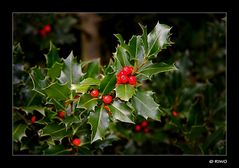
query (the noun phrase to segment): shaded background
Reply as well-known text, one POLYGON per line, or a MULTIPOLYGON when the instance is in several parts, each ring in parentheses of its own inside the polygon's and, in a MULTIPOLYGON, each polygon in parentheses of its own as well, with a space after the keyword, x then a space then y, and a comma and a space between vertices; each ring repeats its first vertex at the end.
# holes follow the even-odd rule
MULTIPOLYGON (((29 79, 27 72, 30 67, 37 65, 44 66, 45 59, 44 54, 48 53, 49 41, 52 41, 60 50, 60 56, 66 58, 72 50, 78 59, 85 60, 100 58, 102 65, 106 65, 114 52, 118 43, 116 38, 113 34, 120 33, 127 42, 134 35, 138 35, 142 33, 139 24, 147 25, 149 33, 153 28, 157 22, 171 26, 171 40, 174 44, 161 52, 154 61, 158 62, 162 61, 170 63, 175 62, 179 70, 174 72, 164 73, 154 76, 151 81, 145 81, 144 86, 146 88, 152 90, 156 93, 154 97, 155 101, 159 103, 166 113, 159 122, 149 120, 149 132, 134 132, 134 126, 118 125, 117 131, 122 135, 122 140, 113 142, 111 146, 95 152, 97 154, 226 154, 226 37, 226 13, 221 13, 113 13, 13 13, 13 45, 20 44, 24 53, 17 57, 13 56, 13 66, 14 106, 24 106, 24 100, 27 95, 25 84, 29 79), (41 33, 45 25, 49 25, 51 29, 48 33, 41 33)), ((139 119, 139 123, 144 119, 139 119)))

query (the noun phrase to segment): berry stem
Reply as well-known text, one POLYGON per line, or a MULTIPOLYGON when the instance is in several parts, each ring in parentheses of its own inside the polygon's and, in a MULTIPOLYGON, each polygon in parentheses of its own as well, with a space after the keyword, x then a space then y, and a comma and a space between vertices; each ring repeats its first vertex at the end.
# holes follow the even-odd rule
POLYGON ((145 65, 148 61, 148 60, 144 58, 142 63, 137 67, 136 68, 135 72, 136 74, 138 70, 145 65))

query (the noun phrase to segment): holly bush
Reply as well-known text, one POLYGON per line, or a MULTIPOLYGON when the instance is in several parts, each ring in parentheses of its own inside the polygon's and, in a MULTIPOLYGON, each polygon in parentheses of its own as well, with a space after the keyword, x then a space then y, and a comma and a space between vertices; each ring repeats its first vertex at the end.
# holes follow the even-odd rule
MULTIPOLYGON (((105 43, 110 46, 116 46, 114 40, 118 40, 119 45, 111 50, 114 54, 111 60, 103 65, 102 59, 106 57, 103 52, 101 60, 81 61, 81 55, 72 52, 62 53, 69 46, 61 45, 59 40, 55 38, 60 30, 66 28, 70 31, 73 21, 59 27, 56 25, 67 18, 62 17, 59 21, 53 19, 49 22, 50 16, 41 15, 42 24, 35 28, 35 33, 50 23, 52 31, 43 37, 38 34, 32 36, 28 33, 35 21, 30 14, 28 18, 33 24, 23 19, 15 19, 16 25, 14 36, 13 57, 13 98, 14 102, 13 113, 13 154, 68 155, 86 155, 117 154, 121 155, 144 154, 175 154, 206 155, 210 154, 222 155, 226 153, 226 109, 227 105, 226 98, 226 59, 225 27, 226 17, 215 14, 186 16, 178 14, 164 15, 160 14, 156 15, 110 15, 106 16, 100 16, 109 21, 103 23, 103 28, 108 31, 103 36, 110 36, 105 43), (171 30, 161 40, 165 44, 155 48, 151 41, 158 30, 171 30), (25 43, 36 43, 47 48, 42 51, 45 55, 41 61, 36 61, 37 50, 25 43), (158 23, 155 27, 150 23, 156 23, 158 19, 173 26, 173 29, 158 23), (148 34, 145 26, 140 25, 139 32, 135 28, 138 22, 143 23, 152 31, 148 34), (114 32, 119 32, 123 35, 116 34, 114 39, 110 38, 114 32), (142 35, 135 35, 131 36, 131 32, 137 32, 142 35), (131 39, 126 43, 123 38, 131 39), (175 45, 170 41, 169 37, 174 41, 175 45), (129 26, 125 27, 126 22, 129 26)), ((68 38, 63 38, 66 44, 68 38)))
MULTIPOLYGON (((109 148, 115 144, 120 148, 127 141, 128 144, 136 142, 139 147, 145 141, 154 137, 151 128, 153 124, 162 122, 161 118, 166 115, 165 109, 160 106, 153 91, 145 86, 146 81, 151 81, 155 75, 163 72, 174 71, 178 69, 174 63, 156 62, 155 60, 160 52, 173 44, 170 39, 171 34, 169 26, 158 22, 154 28, 148 33, 147 27, 139 24, 142 30, 142 35, 133 35, 127 44, 120 34, 114 34, 119 42, 111 60, 108 65, 102 66, 99 59, 88 61, 77 60, 72 51, 66 58, 59 57, 59 49, 51 41, 48 53, 44 55, 47 62, 31 67, 20 64, 14 64, 14 96, 13 121, 13 140, 14 154, 39 154, 48 155, 73 154, 77 155, 88 154, 104 154, 109 148)), ((24 55, 20 43, 13 46, 13 57, 15 58, 24 55)), ((124 153, 119 149, 114 153, 119 153, 132 154, 141 152, 125 146, 124 153)), ((195 128, 194 133, 201 129, 195 128)), ((175 111, 174 116, 178 115, 175 111)))

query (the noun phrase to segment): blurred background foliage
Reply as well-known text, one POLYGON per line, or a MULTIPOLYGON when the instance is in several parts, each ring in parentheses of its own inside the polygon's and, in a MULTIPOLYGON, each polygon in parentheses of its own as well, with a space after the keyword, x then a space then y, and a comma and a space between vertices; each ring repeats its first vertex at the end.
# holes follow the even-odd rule
MULTIPOLYGON (((155 93, 154 98, 161 106, 165 113, 160 122, 156 121, 147 120, 148 124, 147 129, 136 130, 135 125, 129 125, 122 123, 111 126, 121 139, 117 141, 108 141, 102 144, 102 149, 100 148, 93 153, 98 154, 212 154, 226 154, 226 126, 227 124, 226 117, 226 14, 225 13, 97 13, 13 13, 13 94, 14 106, 26 106, 27 101, 32 97, 31 87, 31 81, 28 74, 31 67, 36 65, 44 66, 45 59, 44 55, 48 50, 50 40, 60 49, 59 55, 63 58, 67 57, 72 50, 78 59, 85 60, 100 58, 102 65, 107 65, 118 43, 116 38, 113 34, 120 33, 127 42, 134 35, 142 34, 138 23, 146 25, 150 31, 157 22, 172 26, 171 32, 172 34, 171 39, 174 43, 171 47, 159 53, 158 57, 153 61, 157 62, 162 61, 170 63, 175 62, 178 69, 178 71, 163 73, 153 76, 152 82, 146 81, 143 85, 143 89, 148 90, 153 90, 155 93)), ((27 153, 38 153, 39 149, 35 147, 27 153)), ((139 117, 138 125, 145 119, 139 117)), ((18 153, 19 149, 16 144, 14 151, 18 153)), ((33 104, 41 104, 40 100, 39 102, 30 102, 33 104)))

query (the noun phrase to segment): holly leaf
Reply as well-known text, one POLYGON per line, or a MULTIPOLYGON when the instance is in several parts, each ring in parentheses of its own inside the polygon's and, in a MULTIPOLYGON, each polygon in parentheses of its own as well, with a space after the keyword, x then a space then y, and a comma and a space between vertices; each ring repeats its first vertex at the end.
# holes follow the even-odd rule
POLYGON ((132 116, 133 116, 132 113, 132 109, 130 108, 124 103, 118 100, 119 101, 114 101, 112 104, 108 105, 109 108, 112 113, 113 118, 123 122, 132 123, 134 123, 132 116))
POLYGON ((157 63, 151 63, 150 61, 150 63, 146 65, 148 66, 143 66, 143 67, 139 69, 139 74, 136 76, 142 76, 147 78, 145 79, 151 79, 153 75, 163 72, 178 70, 176 66, 173 64, 170 65, 163 62, 157 63))
POLYGON ((142 24, 139 24, 142 30, 142 34, 141 37, 143 42, 143 46, 146 54, 147 52, 148 54, 148 47, 147 32, 147 26, 143 26, 142 24))
POLYGON ((45 78, 45 75, 39 67, 33 67, 31 70, 30 74, 29 74, 31 79, 33 83, 33 89, 31 89, 37 92, 43 96, 46 96, 45 91, 44 93, 43 89, 48 86, 49 82, 48 78, 45 78))
POLYGON ((126 66, 131 65, 129 61, 129 55, 126 49, 121 46, 118 46, 116 49, 116 51, 113 55, 116 63, 117 69, 122 69, 122 67, 126 66))
POLYGON ((116 78, 115 74, 110 74, 106 75, 103 79, 100 84, 99 89, 103 96, 104 95, 110 93, 115 87, 116 82, 116 78))
POLYGON ((61 63, 55 62, 51 68, 50 67, 47 73, 48 76, 51 77, 52 80, 56 80, 55 79, 60 76, 62 67, 63 67, 63 64, 61 63))
POLYGON ((189 138, 191 141, 196 140, 202 137, 204 133, 208 132, 207 131, 204 125, 193 125, 191 128, 191 129, 188 136, 189 136, 189 138))
POLYGON ((66 128, 68 128, 74 123, 79 123, 80 121, 80 120, 77 116, 73 115, 69 116, 66 116, 62 122, 65 124, 66 128))
POLYGON ((67 137, 67 132, 65 127, 64 125, 60 125, 54 123, 50 124, 46 126, 42 129, 42 135, 40 132, 41 136, 45 136, 47 135, 52 136, 50 137, 54 140, 58 140, 61 141, 66 135, 67 137))
POLYGON ((64 105, 64 102, 62 100, 58 100, 58 99, 53 98, 48 100, 50 101, 48 103, 54 104, 55 108, 58 110, 65 110, 66 109, 64 105))
POLYGON ((22 137, 26 136, 25 132, 27 128, 27 125, 25 124, 14 124, 13 133, 14 142, 15 141, 21 141, 22 137))
POLYGON ((114 35, 118 40, 119 41, 121 46, 128 51, 129 49, 128 45, 126 44, 122 36, 123 35, 118 34, 114 34, 114 35))
POLYGON ((156 103, 152 97, 153 92, 149 91, 145 92, 139 91, 133 96, 132 100, 132 104, 133 106, 136 110, 138 114, 142 116, 146 119, 148 118, 148 117, 153 119, 156 120, 160 121, 160 117, 159 108, 158 110, 159 105, 156 103))
POLYGON ((172 43, 170 40, 170 33, 171 27, 168 27, 170 26, 164 24, 160 24, 158 21, 156 25, 154 28, 147 36, 147 38, 146 39, 147 29, 145 26, 140 25, 143 31, 142 38, 144 46, 145 53, 145 57, 146 59, 155 58, 159 52, 163 49, 172 44, 172 43))
POLYGON ((69 154, 72 149, 71 148, 69 149, 64 149, 66 148, 62 145, 49 145, 49 147, 45 150, 43 152, 44 155, 54 155, 65 154, 69 154))
POLYGON ((120 99, 125 101, 129 101, 130 97, 131 99, 134 94, 135 94, 136 90, 135 87, 129 84, 119 84, 116 88, 116 97, 120 98, 120 99))
POLYGON ((221 126, 216 129, 218 130, 216 130, 208 136, 203 145, 204 152, 205 151, 209 151, 207 150, 211 147, 215 147, 213 146, 217 143, 215 142, 219 142, 221 138, 222 139, 225 140, 225 126, 221 126))
POLYGON ((84 79, 84 80, 79 83, 81 84, 72 84, 71 86, 71 90, 76 90, 77 93, 86 93, 88 90, 90 86, 95 86, 93 85, 98 86, 100 85, 100 80, 92 78, 88 78, 84 79))
POLYGON ((84 108, 88 110, 94 110, 94 107, 97 106, 97 102, 98 98, 94 98, 89 94, 83 94, 80 98, 79 102, 78 103, 77 108, 84 108))
POLYGON ((49 98, 53 98, 57 100, 63 100, 68 99, 70 93, 70 89, 68 88, 67 84, 60 84, 56 82, 49 85, 49 86, 44 89, 44 90, 49 98))
POLYGON ((100 59, 95 59, 93 60, 82 62, 82 66, 83 70, 85 73, 84 77, 87 78, 97 78, 98 74, 99 76, 100 71, 100 67, 101 63, 100 64, 100 59))
POLYGON ((109 120, 108 115, 106 111, 103 107, 104 105, 102 104, 99 108, 95 108, 97 109, 93 112, 90 112, 90 114, 88 118, 88 122, 91 126, 91 132, 92 130, 91 137, 91 143, 95 142, 97 140, 101 140, 105 137, 107 129, 109 125, 109 120))
POLYGON ((65 59, 63 59, 63 66, 60 77, 58 78, 61 83, 66 83, 66 81, 69 88, 70 88, 72 84, 76 84, 80 82, 81 75, 82 77, 83 75, 81 67, 81 64, 78 63, 76 57, 73 56, 73 52, 71 52, 69 56, 65 59))
POLYGON ((44 54, 44 55, 46 59, 47 67, 50 68, 54 65, 54 63, 58 61, 59 63, 61 60, 59 56, 59 48, 55 48, 57 47, 50 41, 50 48, 48 53, 46 54, 44 54))
POLYGON ((22 110, 27 114, 31 114, 35 111, 33 110, 40 112, 44 117, 45 115, 45 108, 40 106, 24 106, 26 107, 21 107, 21 111, 22 110))
POLYGON ((97 141, 96 144, 99 148, 100 149, 103 151, 103 149, 104 151, 106 147, 113 146, 113 142, 116 141, 120 140, 121 139, 114 134, 112 133, 108 135, 107 135, 104 140, 105 141, 97 141))
POLYGON ((143 62, 145 51, 143 44, 143 40, 142 40, 141 36, 132 36, 132 37, 129 41, 129 42, 128 46, 129 44, 128 50, 130 54, 130 60, 134 60, 139 62, 137 63, 140 64, 143 62))
POLYGON ((49 109, 46 109, 46 116, 42 119, 47 123, 48 123, 55 119, 57 115, 57 113, 56 112, 49 109))

